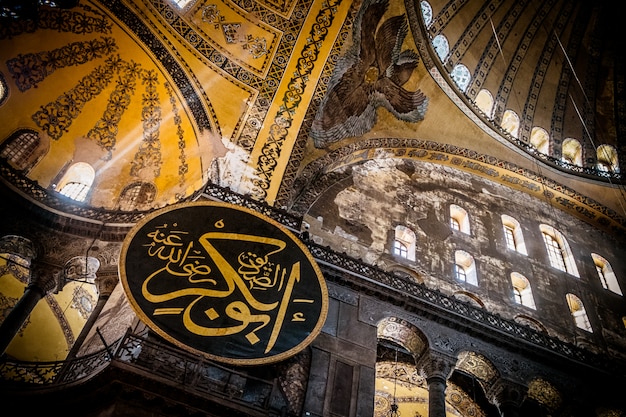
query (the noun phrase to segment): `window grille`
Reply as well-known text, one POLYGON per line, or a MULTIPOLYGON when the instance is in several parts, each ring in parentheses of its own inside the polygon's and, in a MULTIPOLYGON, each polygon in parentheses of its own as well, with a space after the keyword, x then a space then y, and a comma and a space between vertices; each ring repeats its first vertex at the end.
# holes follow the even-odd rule
POLYGON ((465 270, 462 265, 455 264, 455 275, 456 279, 462 282, 467 282, 467 274, 465 270))
POLYGON ((565 260, 563 255, 562 250, 558 242, 555 238, 545 233, 543 235, 545 244, 548 254, 549 260, 552 266, 563 271, 567 271, 565 265, 565 260))
POLYGON ((405 258, 407 258, 408 254, 408 251, 406 245, 405 245, 401 242, 395 239, 394 244, 394 251, 393 249, 394 255, 396 255, 405 258))
POLYGON ((504 227, 505 237, 508 249, 517 250, 517 247, 513 228, 511 226, 505 225, 504 227))
POLYGON ((15 166, 23 169, 26 163, 37 148, 40 142, 39 134, 36 131, 21 131, 17 136, 10 140, 0 153, 0 156, 6 159, 15 166))
POLYGON ((59 192, 61 194, 66 196, 77 201, 85 201, 88 192, 90 187, 88 185, 78 182, 68 182, 59 192))

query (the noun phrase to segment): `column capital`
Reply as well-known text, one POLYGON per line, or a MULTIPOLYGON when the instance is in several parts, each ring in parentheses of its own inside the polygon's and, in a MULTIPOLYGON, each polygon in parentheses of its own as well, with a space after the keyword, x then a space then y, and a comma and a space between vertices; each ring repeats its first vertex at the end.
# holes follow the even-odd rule
POLYGON ((65 284, 65 280, 63 274, 63 269, 58 266, 44 262, 33 261, 31 265, 31 270, 28 282, 27 288, 35 288, 42 292, 42 296, 44 296, 51 292, 56 293, 61 290, 65 284))
POLYGON ((96 258, 88 256, 75 256, 66 262, 63 269, 63 273, 66 279, 93 283, 96 277, 96 274, 100 267, 100 261, 96 258))
POLYGON ((0 238, 0 252, 18 256, 25 260, 29 265, 37 256, 37 252, 33 243, 29 239, 16 235, 6 235, 0 238))
POLYGON ((96 284, 99 296, 100 297, 109 297, 119 282, 118 269, 117 265, 107 265, 100 268, 96 274, 95 284, 96 284))
POLYGON ((526 398, 528 388, 522 384, 502 378, 499 378, 490 386, 486 393, 488 399, 502 411, 504 409, 508 409, 512 407, 519 409, 526 398))
POLYGON ((424 375, 427 380, 435 378, 439 378, 446 381, 454 369, 456 362, 456 358, 450 356, 442 353, 430 350, 421 356, 417 363, 418 370, 424 375))

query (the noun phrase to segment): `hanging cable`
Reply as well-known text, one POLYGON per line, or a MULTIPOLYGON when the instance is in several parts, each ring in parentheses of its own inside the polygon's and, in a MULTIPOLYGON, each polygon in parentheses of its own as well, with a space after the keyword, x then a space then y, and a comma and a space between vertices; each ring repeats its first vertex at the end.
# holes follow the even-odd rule
POLYGON ((505 68, 507 67, 507 63, 505 58, 503 54, 502 48, 497 34, 495 27, 491 18, 491 16, 489 19, 491 26, 498 48, 499 52, 504 64, 505 68))
MULTIPOLYGON (((591 134, 588 129, 586 124, 583 119, 577 106, 571 94, 568 95, 572 103, 578 117, 582 125, 585 130, 593 148, 598 149, 593 139, 591 134)), ((619 186, 619 183, 617 189, 620 189, 620 195, 617 195, 616 188, 612 187, 613 191, 623 213, 626 217, 626 208, 624 205, 622 200, 626 200, 626 196, 624 192, 624 188, 619 186)), ((606 150, 602 149, 603 152, 605 152, 605 157, 607 160, 611 159, 606 150)), ((608 177, 609 184, 613 186, 614 185, 610 177, 608 177)))
POLYGON ((395 353, 394 374, 394 382, 393 401, 391 405, 390 416, 391 417, 398 417, 400 416, 398 408, 399 408, 396 401, 397 376, 398 349, 396 345, 395 349, 395 353))
MULTIPOLYGON (((545 183, 546 178, 543 173, 540 164, 536 157, 532 157, 532 161, 538 176, 538 183, 539 181, 541 191, 549 210, 553 221, 559 226, 559 216, 557 216, 556 210, 549 196, 550 192, 549 192, 545 183)), ((492 29, 494 32, 499 50, 500 54, 503 59, 505 68, 507 68, 507 63, 505 58, 493 24, 491 22, 492 29)), ((564 248, 561 242, 559 246, 564 263, 566 258, 563 252, 564 248)), ((522 109, 521 103, 518 102, 519 98, 515 93, 513 96, 517 103, 518 108, 522 109)), ((575 343, 577 340, 577 335, 575 327, 572 335, 575 343)), ((580 291, 578 282, 576 283, 577 291, 580 291)))
MULTIPOLYGON (((557 33, 553 29, 553 33, 559 45, 564 57, 584 99, 585 105, 590 108, 592 107, 589 99, 574 67, 557 33)), ((568 94, 568 95, 583 129, 585 132, 593 148, 597 153, 598 147, 590 131, 571 93, 568 94)), ((620 184, 615 185, 609 175, 608 181, 615 193, 615 186, 620 189, 620 195, 616 195, 616 199, 619 204, 623 214, 626 216, 626 209, 623 204, 623 200, 626 200, 626 195, 624 191, 624 186, 620 184)), ((601 151, 607 161, 612 159, 606 150, 602 147, 601 151)), ((610 171, 614 172, 613 164, 611 164, 610 171)))

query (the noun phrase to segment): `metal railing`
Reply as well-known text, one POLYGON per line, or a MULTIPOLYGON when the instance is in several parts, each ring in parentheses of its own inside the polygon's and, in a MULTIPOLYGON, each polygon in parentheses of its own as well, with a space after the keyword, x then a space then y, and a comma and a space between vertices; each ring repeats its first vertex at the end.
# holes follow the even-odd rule
POLYGON ((206 185, 200 196, 211 199, 215 199, 220 201, 229 203, 248 208, 265 215, 277 221, 297 234, 300 230, 302 218, 294 215, 283 209, 271 206, 265 203, 255 200, 251 197, 239 194, 234 192, 228 188, 209 182, 206 185))
MULTIPOLYGON (((536 330, 530 327, 502 317, 470 304, 411 280, 401 277, 359 260, 308 240, 305 243, 315 260, 320 264, 327 279, 347 282, 348 284, 359 282, 375 290, 377 287, 393 294, 407 303, 406 307, 417 309, 427 306, 455 319, 462 322, 471 321, 473 325, 482 326, 485 331, 498 335, 509 335, 573 360, 602 368, 610 366, 604 357, 536 330)), ((204 195, 257 210, 257 206, 262 206, 261 212, 282 223, 289 219, 288 225, 298 231, 302 220, 283 211, 239 195, 226 188, 210 184, 204 189, 204 195)))
POLYGON ((76 216, 94 222, 117 224, 134 224, 146 215, 147 211, 134 211, 130 212, 118 210, 109 210, 102 208, 92 207, 88 205, 66 197, 55 191, 49 190, 43 187, 36 181, 30 179, 25 176, 22 171, 17 170, 10 166, 4 158, 0 158, 0 176, 5 182, 16 188, 24 195, 48 207, 59 211, 68 216, 76 216))
POLYGON ((188 353, 177 348, 127 332, 118 342, 97 352, 68 361, 44 362, 27 362, 6 360, 0 361, 0 388, 20 386, 41 387, 77 382, 95 376, 113 363, 122 363, 133 368, 149 372, 152 376, 161 377, 176 386, 200 395, 210 394, 264 412, 270 412, 269 416, 285 415, 287 403, 276 381, 257 378, 188 353))
POLYGON ((311 242, 306 243, 313 256, 320 265, 327 280, 350 282, 359 282, 375 290, 377 286, 383 288, 405 304, 405 308, 416 310, 427 308, 437 310, 445 315, 461 322, 471 321, 473 325, 483 326, 485 330, 498 334, 504 333, 580 362, 593 363, 598 366, 605 362, 595 355, 572 344, 560 340, 526 326, 487 311, 434 289, 430 289, 425 285, 396 275, 346 255, 338 253, 327 248, 311 242))
MULTIPOLYGON (((530 327, 502 317, 411 280, 398 276, 307 240, 307 246, 323 272, 326 279, 339 284, 366 287, 370 293, 377 293, 403 304, 404 309, 418 313, 424 311, 445 316, 450 320, 477 328, 496 337, 507 335, 511 337, 511 341, 521 339, 531 344, 580 363, 604 369, 609 368, 609 362, 605 357, 537 331, 530 327)), ((184 384, 195 378, 194 386, 211 388, 231 397, 234 385, 223 379, 220 388, 211 384, 207 366, 214 368, 224 375, 233 372, 186 355, 180 351, 161 344, 157 345, 135 335, 127 334, 111 355, 111 348, 66 362, 23 362, 6 360, 0 363, 0 378, 20 383, 37 384, 56 384, 76 381, 96 373, 113 360, 125 362, 184 384), (206 372, 204 377, 198 372, 206 372)), ((273 391, 268 381, 264 391, 273 391)))

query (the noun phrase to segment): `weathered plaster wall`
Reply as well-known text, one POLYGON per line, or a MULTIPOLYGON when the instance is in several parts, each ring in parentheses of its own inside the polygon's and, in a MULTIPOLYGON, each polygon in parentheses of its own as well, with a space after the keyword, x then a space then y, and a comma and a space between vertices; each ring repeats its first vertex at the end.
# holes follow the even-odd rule
POLYGON ((609 261, 618 279, 626 276, 626 266, 620 251, 623 243, 564 212, 526 194, 452 168, 414 161, 381 158, 348 168, 351 172, 320 195, 305 217, 315 242, 389 270, 409 271, 418 281, 449 294, 469 294, 482 302, 486 309, 507 318, 528 317, 541 323, 551 335, 582 344, 592 342, 600 349, 605 343, 602 339, 603 328, 610 333, 623 330, 622 317, 626 315, 623 297, 602 288, 590 253, 597 253, 609 261), (580 277, 552 268, 550 264, 540 229, 541 224, 552 226, 564 235, 571 249, 580 277), (416 233, 415 262, 391 254, 396 225, 405 225, 416 233), (474 257, 478 278, 478 286, 456 281, 453 269, 455 250, 464 250, 474 257), (521 225, 528 255, 518 253, 507 248, 501 218, 503 214, 514 217, 521 225), (566 293, 573 293, 582 299, 594 332, 590 333, 574 327, 565 298, 566 293), (536 309, 515 304, 510 276, 513 271, 525 276, 531 284, 536 309), (449 208, 453 203, 467 210, 471 226, 470 234, 450 230, 449 208))

